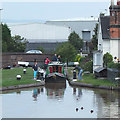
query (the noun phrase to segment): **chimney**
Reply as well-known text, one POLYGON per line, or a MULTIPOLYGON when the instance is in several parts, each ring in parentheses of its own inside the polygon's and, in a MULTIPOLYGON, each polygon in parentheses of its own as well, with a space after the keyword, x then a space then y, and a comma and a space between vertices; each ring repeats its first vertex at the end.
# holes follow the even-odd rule
POLYGON ((114 0, 111 0, 111 6, 115 5, 114 4, 114 0))
POLYGON ((120 0, 117 0, 117 5, 120 5, 120 0))

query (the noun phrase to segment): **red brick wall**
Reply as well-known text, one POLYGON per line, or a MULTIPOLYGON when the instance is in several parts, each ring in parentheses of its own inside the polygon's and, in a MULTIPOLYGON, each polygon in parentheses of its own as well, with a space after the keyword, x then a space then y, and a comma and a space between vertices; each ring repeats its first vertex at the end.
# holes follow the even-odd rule
POLYGON ((117 6, 110 7, 110 38, 114 39, 115 37, 115 39, 118 38, 119 40, 120 36, 120 7, 116 5, 117 6), (114 27, 114 25, 115 25, 115 26, 114 27))
POLYGON ((120 28, 110 28, 110 35, 112 39, 116 38, 120 38, 120 28))
POLYGON ((115 19, 115 11, 111 11, 110 14, 110 25, 120 25, 120 11, 116 12, 116 22, 115 19), (114 16, 111 15, 114 14, 114 16))
POLYGON ((20 61, 33 62, 34 62, 34 58, 35 59, 39 62, 43 63, 45 58, 48 57, 51 61, 53 57, 53 54, 40 54, 42 55, 38 54, 33 54, 19 53, 3 53, 2 56, 2 67, 8 67, 6 66, 17 64, 19 60, 20 61))

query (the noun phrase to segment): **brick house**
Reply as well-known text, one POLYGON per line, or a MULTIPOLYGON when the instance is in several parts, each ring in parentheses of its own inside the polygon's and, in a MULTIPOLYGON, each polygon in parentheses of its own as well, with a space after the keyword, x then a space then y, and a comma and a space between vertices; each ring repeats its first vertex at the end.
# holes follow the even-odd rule
POLYGON ((114 59, 115 57, 120 60, 120 0, 117 0, 117 4, 115 6, 114 4, 114 0, 111 0, 111 6, 109 8, 110 12, 110 16, 105 16, 101 14, 99 18, 98 33, 98 51, 95 51, 93 54, 93 70, 97 68, 98 67, 103 67, 103 55, 107 53, 107 52, 111 54, 113 57, 114 59))

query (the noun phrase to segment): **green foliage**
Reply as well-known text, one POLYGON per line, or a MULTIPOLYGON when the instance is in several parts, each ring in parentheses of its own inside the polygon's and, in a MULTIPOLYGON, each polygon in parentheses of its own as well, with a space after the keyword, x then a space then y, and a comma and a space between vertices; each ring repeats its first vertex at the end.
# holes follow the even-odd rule
POLYGON ((71 33, 68 38, 69 42, 77 49, 75 50, 81 50, 79 49, 83 48, 83 41, 79 36, 76 32, 75 34, 75 31, 71 33))
POLYGON ((5 24, 3 25, 2 23, 2 51, 5 52, 9 51, 10 49, 8 46, 8 45, 11 46, 11 40, 12 40, 11 36, 11 32, 8 27, 7 24, 5 24))
POLYGON ((80 65, 82 69, 85 69, 85 64, 89 62, 90 61, 92 61, 92 56, 88 55, 90 56, 82 57, 81 57, 80 61, 80 65))
POLYGON ((98 24, 96 24, 96 27, 94 29, 94 35, 92 37, 92 43, 90 45, 91 49, 96 50, 97 50, 98 40, 98 24))
POLYGON ((120 63, 117 63, 112 62, 108 63, 108 65, 109 68, 114 68, 120 70, 120 63))
POLYGON ((16 35, 12 37, 13 42, 12 43, 14 47, 13 48, 12 52, 24 52, 26 47, 27 40, 22 37, 18 35, 16 35))
POLYGON ((26 39, 22 38, 20 37, 22 36, 16 35, 12 37, 11 36, 11 32, 7 25, 8 24, 2 24, 2 52, 24 52, 26 47, 26 43, 27 43, 26 39))
POLYGON ((88 71, 92 73, 93 71, 93 61, 91 61, 87 62, 84 66, 84 71, 88 71))
POLYGON ((113 58, 111 54, 107 52, 108 53, 104 54, 103 58, 103 62, 104 66, 107 66, 107 64, 112 62, 113 60, 113 58))
POLYGON ((61 46, 60 46, 57 48, 56 53, 57 54, 61 56, 62 62, 66 62, 67 60, 70 61, 74 61, 75 57, 77 53, 77 52, 73 45, 72 45, 68 42, 63 43, 61 46))
POLYGON ((81 55, 76 55, 75 62, 80 62, 80 61, 82 57, 81 55))
POLYGON ((44 48, 40 46, 40 47, 37 48, 37 50, 40 50, 43 54, 45 52, 44 48))

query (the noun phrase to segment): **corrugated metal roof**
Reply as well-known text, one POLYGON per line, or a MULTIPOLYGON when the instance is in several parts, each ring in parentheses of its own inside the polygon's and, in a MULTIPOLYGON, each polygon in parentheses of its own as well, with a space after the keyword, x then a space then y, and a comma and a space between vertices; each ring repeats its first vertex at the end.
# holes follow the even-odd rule
POLYGON ((96 72, 100 72, 106 69, 107 68, 100 67, 94 70, 96 72))
POLYGON ((96 17, 90 17, 84 18, 86 17, 82 17, 80 18, 75 18, 65 19, 53 20, 48 21, 46 22, 55 21, 96 21, 94 20, 98 21, 98 18, 96 17))
POLYGON ((84 20, 80 21, 48 21, 45 23, 53 25, 65 26, 71 28, 71 30, 76 32, 80 37, 80 38, 84 37, 82 35, 82 31, 84 31, 86 29, 90 31, 91 31, 91 37, 92 39, 92 35, 95 33, 93 31, 96 25, 97 22, 98 24, 98 21, 96 20, 91 20, 93 21, 87 20, 84 20))
MULTIPOLYGON (((68 37, 71 32, 71 29, 67 27, 61 26, 52 25, 37 23, 30 23, 26 24, 21 24, 9 26, 10 29, 13 36, 15 35, 19 35, 27 39, 28 41, 29 39, 31 43, 32 41, 30 40, 35 40, 41 42, 48 42, 45 40, 49 40, 49 42, 59 42, 58 40, 63 40, 67 41, 68 37), (41 40, 43 41, 40 41, 41 40)), ((64 41, 60 41, 62 42, 64 41)))

